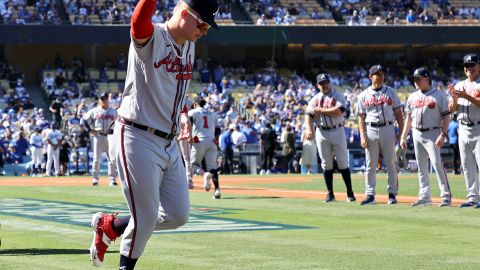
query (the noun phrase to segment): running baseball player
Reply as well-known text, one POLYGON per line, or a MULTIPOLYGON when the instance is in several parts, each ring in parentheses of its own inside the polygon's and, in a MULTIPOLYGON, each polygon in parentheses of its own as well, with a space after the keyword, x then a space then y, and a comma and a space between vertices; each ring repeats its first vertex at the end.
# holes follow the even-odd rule
POLYGON ((100 171, 100 164, 103 152, 107 152, 108 166, 109 186, 117 186, 116 177, 116 170, 108 154, 108 150, 109 146, 107 136, 111 125, 117 117, 117 111, 109 106, 109 94, 105 92, 98 98, 98 106, 90 110, 81 118, 86 131, 93 135, 93 144, 92 185, 97 186, 99 181, 100 171))
POLYGON ((443 147, 447 134, 448 126, 450 122, 450 112, 448 108, 448 98, 445 93, 433 88, 429 71, 424 68, 419 68, 414 71, 413 77, 414 85, 417 90, 408 97, 405 109, 406 114, 406 118, 400 141, 400 144, 403 149, 407 149, 407 137, 411 129, 413 128, 412 132, 415 154, 418 167, 419 183, 419 191, 418 200, 411 206, 418 206, 431 205, 431 197, 429 179, 429 160, 434 168, 440 188, 442 200, 439 206, 444 207, 451 205, 451 193, 446 172, 441 159, 440 149, 443 147))
POLYGON ((336 202, 333 189, 334 155, 337 162, 338 168, 342 175, 347 191, 347 201, 350 202, 356 201, 352 187, 350 170, 348 166, 347 155, 347 143, 344 128, 344 114, 346 102, 344 96, 333 90, 330 81, 330 76, 324 73, 317 76, 317 86, 321 91, 309 101, 306 111, 305 121, 306 125, 305 138, 310 141, 313 137, 313 133, 314 129, 313 125, 314 121, 317 127, 315 134, 316 143, 321 160, 321 164, 324 172, 324 177, 328 192, 325 202, 336 202))
POLYGON ((47 152, 46 175, 51 177, 52 161, 54 166, 55 172, 55 176, 59 176, 60 172, 60 160, 59 162, 60 147, 62 143, 63 135, 57 128, 57 125, 53 123, 50 128, 46 134, 47 148, 47 152))
POLYGON ((380 152, 387 168, 388 178, 388 183, 387 190, 389 195, 388 204, 397 204, 396 196, 398 191, 398 173, 396 167, 396 159, 395 148, 396 140, 395 129, 393 125, 396 120, 400 129, 403 130, 403 116, 401 108, 401 103, 396 92, 393 88, 384 85, 385 69, 382 65, 374 65, 369 70, 369 77, 372 84, 359 95, 357 103, 357 110, 359 126, 361 146, 365 149, 366 161, 365 183, 366 185, 366 198, 361 203, 361 205, 375 204, 376 169, 380 152))
POLYGON ((185 224, 189 216, 189 195, 185 172, 178 145, 174 140, 178 134, 180 125, 188 121, 188 115, 181 110, 184 106, 184 97, 190 83, 195 56, 195 41, 206 34, 211 26, 218 29, 214 17, 219 7, 217 0, 179 0, 170 19, 164 24, 152 24, 151 18, 156 6, 156 0, 140 0, 136 6, 131 19, 131 39, 127 73, 124 92, 112 138, 112 146, 109 150, 111 156, 116 165, 130 215, 121 218, 99 212, 93 215, 91 225, 94 230, 94 237, 90 250, 92 265, 99 266, 103 263, 106 250, 111 242, 123 234, 120 246, 120 260, 119 269, 128 270, 134 269, 136 262, 143 252, 149 238, 154 230, 175 229, 185 224))
POLYGON ((193 105, 194 109, 188 112, 189 117, 192 125, 193 146, 191 150, 192 163, 193 171, 198 174, 203 176, 204 180, 204 185, 205 191, 209 191, 211 187, 210 180, 211 179, 215 186, 214 199, 220 199, 221 195, 217 170, 217 146, 214 141, 215 139, 215 129, 217 125, 217 115, 213 112, 211 112, 204 108, 206 101, 200 97, 195 97, 193 105), (204 158, 205 161, 207 172, 203 170, 201 165, 204 158))
MULTIPOLYGON (((193 177, 193 173, 191 156, 192 142, 193 144, 192 138, 192 128, 190 120, 181 125, 181 132, 177 138, 180 148, 185 167, 186 175, 188 183, 189 189, 194 189, 193 177)), ((192 109, 193 104, 191 100, 186 95, 185 102, 184 111, 188 112, 189 109, 192 109)))
POLYGON ((465 80, 459 82, 454 86, 450 84, 449 89, 451 95, 451 99, 449 106, 451 112, 457 111, 457 119, 459 123, 459 130, 458 128, 460 157, 466 183, 468 201, 460 205, 460 207, 471 207, 476 205, 476 208, 480 208, 478 168, 480 168, 480 75, 480 57, 475 54, 469 54, 464 56, 463 62, 464 72, 467 77, 465 80))
POLYGON ((32 161, 32 176, 41 176, 42 171, 41 167, 43 155, 43 138, 41 134, 41 129, 40 127, 36 127, 31 135, 29 139, 32 161))

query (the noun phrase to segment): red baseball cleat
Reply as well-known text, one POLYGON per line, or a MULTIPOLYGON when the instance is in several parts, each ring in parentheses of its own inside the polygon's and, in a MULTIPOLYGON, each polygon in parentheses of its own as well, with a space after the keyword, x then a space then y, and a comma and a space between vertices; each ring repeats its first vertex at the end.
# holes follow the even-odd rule
POLYGON ((90 248, 90 253, 92 265, 98 267, 102 265, 104 260, 104 256, 111 242, 116 240, 115 239, 119 236, 113 231, 112 226, 113 221, 116 219, 116 214, 109 215, 99 212, 93 215, 92 220, 90 227, 92 227, 94 231, 94 235, 91 247, 90 248))

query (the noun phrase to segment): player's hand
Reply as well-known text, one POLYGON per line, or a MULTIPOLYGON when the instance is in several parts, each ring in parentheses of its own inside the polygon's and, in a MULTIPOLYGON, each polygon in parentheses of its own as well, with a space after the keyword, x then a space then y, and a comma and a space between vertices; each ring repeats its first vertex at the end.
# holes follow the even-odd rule
POLYGON ((305 133, 305 139, 308 140, 313 140, 313 134, 311 130, 306 130, 305 133))
POLYGON ((467 95, 466 91, 464 91, 454 90, 454 94, 458 97, 456 98, 467 98, 468 94, 467 95))
POLYGON ((183 113, 180 117, 181 128, 181 132, 179 138, 180 140, 185 139, 189 140, 190 143, 192 140, 192 126, 190 121, 187 115, 183 113))
POLYGON ((445 142, 445 137, 440 134, 437 139, 435 143, 435 146, 438 148, 442 148, 445 142))
POLYGON ((402 138, 401 138, 400 142, 400 146, 403 150, 407 149, 407 144, 406 139, 402 138))
POLYGON ((361 147, 365 149, 366 148, 368 147, 368 141, 365 135, 361 135, 360 137, 360 141, 361 147))
POLYGON ((453 84, 449 84, 448 86, 448 90, 450 94, 454 100, 458 99, 458 97, 455 92, 454 86, 453 84))

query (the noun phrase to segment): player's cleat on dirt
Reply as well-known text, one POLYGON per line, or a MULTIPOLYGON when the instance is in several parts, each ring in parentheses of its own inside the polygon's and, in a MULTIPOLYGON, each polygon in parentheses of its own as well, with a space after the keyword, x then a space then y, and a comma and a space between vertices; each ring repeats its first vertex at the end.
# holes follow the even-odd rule
POLYGON ((362 205, 372 205, 376 204, 375 197, 372 195, 367 195, 367 197, 359 204, 362 205))
POLYGON ((221 193, 219 188, 215 189, 214 195, 214 199, 220 199, 221 197, 221 193))
POLYGON ((325 203, 336 202, 335 197, 333 194, 327 194, 327 195, 324 201, 325 203))
POLYGON ((98 184, 99 180, 95 178, 93 178, 92 181, 92 186, 98 186, 98 184))
POLYGON ((211 187, 210 180, 212 178, 212 174, 209 172, 205 172, 203 176, 204 180, 204 187, 205 191, 209 191, 211 187))
POLYGON ((430 206, 432 204, 431 200, 425 199, 420 199, 418 200, 414 203, 411 204, 412 207, 423 206, 430 206))
POLYGON ((478 204, 477 203, 472 201, 468 201, 463 203, 458 207, 463 208, 474 207, 478 204))
POLYGON ((116 181, 110 181, 109 185, 112 186, 117 186, 118 185, 116 181))
POLYGON ((115 240, 118 236, 112 229, 112 224, 115 218, 116 218, 116 214, 109 215, 99 212, 93 215, 90 227, 94 230, 94 235, 91 247, 90 248, 90 260, 92 261, 92 265, 98 267, 103 264, 105 254, 111 242, 115 240))
POLYGON ((397 204, 398 202, 395 195, 390 193, 389 195, 388 204, 397 204))
POLYGON ((450 207, 451 205, 451 200, 449 199, 443 199, 441 203, 440 202, 439 207, 450 207))
POLYGON ((356 200, 356 199, 353 192, 351 191, 349 192, 347 192, 347 202, 355 202, 356 200))

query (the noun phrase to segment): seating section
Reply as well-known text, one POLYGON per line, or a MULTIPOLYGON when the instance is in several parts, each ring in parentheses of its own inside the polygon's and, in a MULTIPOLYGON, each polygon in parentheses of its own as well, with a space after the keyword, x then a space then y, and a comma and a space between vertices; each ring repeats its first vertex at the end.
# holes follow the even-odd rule
POLYGON ((56 7, 55 1, 51 0, 31 1, 8 0, 0 0, 0 23, 9 24, 59 24, 61 21, 58 15, 56 7))

